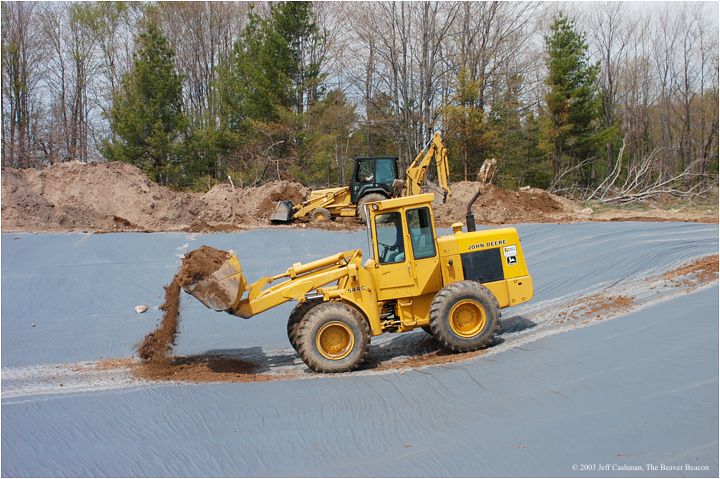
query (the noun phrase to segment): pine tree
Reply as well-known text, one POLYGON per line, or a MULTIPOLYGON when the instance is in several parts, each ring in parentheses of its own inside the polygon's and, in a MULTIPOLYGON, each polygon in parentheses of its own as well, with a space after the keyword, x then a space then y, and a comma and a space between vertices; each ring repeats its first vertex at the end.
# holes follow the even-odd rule
POLYGON ((541 132, 540 147, 551 160, 553 175, 556 179, 563 170, 584 164, 570 180, 589 186, 593 178, 593 160, 598 154, 600 107, 600 99, 596 84, 599 66, 590 62, 585 34, 577 32, 573 21, 562 13, 555 18, 551 28, 551 34, 545 37, 548 73, 545 82, 549 89, 545 97, 545 111, 541 121, 541 132))
POLYGON ((448 131, 447 140, 448 148, 454 153, 450 157, 452 175, 453 179, 473 180, 484 160, 490 157, 496 139, 493 131, 488 128, 488 118, 483 108, 478 105, 480 86, 478 82, 469 79, 465 68, 461 67, 457 80, 457 90, 453 98, 453 103, 444 108, 444 113, 448 131))
POLYGON ((137 39, 138 49, 134 57, 133 67, 124 77, 118 93, 114 96, 112 106, 108 114, 110 125, 117 138, 106 141, 103 150, 106 158, 128 162, 141 168, 152 178, 161 183, 169 183, 180 170, 178 159, 178 140, 186 124, 182 111, 182 102, 181 98, 182 80, 173 67, 174 52, 158 27, 153 22, 147 22, 137 39))
POLYGON ((271 149, 274 156, 286 158, 283 172, 302 171, 307 172, 320 168, 327 169, 327 160, 322 160, 324 165, 309 165, 300 158, 312 134, 309 128, 309 111, 322 99, 324 76, 320 70, 321 53, 326 34, 317 24, 311 2, 277 2, 270 5, 269 16, 263 17, 251 11, 245 28, 230 57, 220 70, 218 89, 220 100, 219 108, 222 137, 226 139, 226 157, 238 157, 257 156, 256 151, 262 151, 264 158, 271 149))
POLYGON ((222 112, 230 128, 238 128, 244 120, 249 119, 269 122, 278 120, 283 114, 282 110, 302 115, 323 93, 322 84, 324 78, 315 54, 325 38, 315 20, 311 2, 280 2, 271 4, 269 17, 264 18, 251 11, 248 23, 241 37, 235 44, 232 57, 222 70, 220 82, 222 112))

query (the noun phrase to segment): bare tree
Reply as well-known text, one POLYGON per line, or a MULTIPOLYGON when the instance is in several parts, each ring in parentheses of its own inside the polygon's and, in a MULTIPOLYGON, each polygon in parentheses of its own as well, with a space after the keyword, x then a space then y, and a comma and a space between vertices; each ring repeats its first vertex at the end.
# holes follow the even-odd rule
MULTIPOLYGON (((626 61, 627 50, 636 24, 628 21, 628 13, 623 3, 619 2, 606 2, 592 7, 589 17, 590 44, 594 54, 600 61, 601 68, 599 79, 602 95, 603 120, 605 128, 616 127, 617 117, 616 111, 619 98, 618 74, 626 61)), ((614 141, 610 140, 606 143, 607 153, 607 171, 612 171, 614 167, 615 149, 614 141)))
POLYGON ((28 2, 3 2, 2 7, 2 121, 3 129, 2 152, 2 164, 19 167, 35 166, 37 162, 36 151, 37 117, 42 106, 36 95, 41 77, 40 67, 43 59, 44 51, 42 39, 37 30, 37 4, 28 2))

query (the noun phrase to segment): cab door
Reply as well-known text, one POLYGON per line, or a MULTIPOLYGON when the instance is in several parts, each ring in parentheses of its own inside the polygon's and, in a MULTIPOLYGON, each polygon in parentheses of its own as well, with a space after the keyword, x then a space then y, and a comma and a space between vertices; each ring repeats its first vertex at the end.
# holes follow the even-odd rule
POLYGON ((378 269, 378 300, 387 300, 412 296, 415 288, 415 281, 411 264, 407 255, 405 230, 403 226, 402 213, 397 211, 374 215, 372 227, 374 239, 374 253, 378 269))
POLYGON ((442 286, 442 276, 435 237, 435 231, 430 208, 426 206, 407 209, 405 215, 408 242, 412 260, 410 264, 417 296, 437 292, 442 286))

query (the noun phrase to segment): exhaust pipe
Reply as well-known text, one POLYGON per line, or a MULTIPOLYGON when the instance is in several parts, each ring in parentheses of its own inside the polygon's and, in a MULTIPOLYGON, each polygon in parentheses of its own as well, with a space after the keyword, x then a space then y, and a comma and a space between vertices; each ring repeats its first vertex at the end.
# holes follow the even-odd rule
POLYGON ((466 216, 466 226, 468 232, 475 232, 476 230, 475 218, 472 212, 472 207, 474 203, 480 195, 482 190, 479 187, 478 189, 471 199, 469 201, 467 205, 466 216))

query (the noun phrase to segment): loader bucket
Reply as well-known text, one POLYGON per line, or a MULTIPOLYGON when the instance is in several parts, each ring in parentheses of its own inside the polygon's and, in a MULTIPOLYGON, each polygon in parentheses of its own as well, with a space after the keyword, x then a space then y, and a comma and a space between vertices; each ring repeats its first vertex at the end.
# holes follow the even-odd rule
POLYGON ((294 208, 294 204, 290 201, 279 201, 273 214, 271 217, 271 223, 286 223, 291 221, 293 213, 294 208))
POLYGON ((231 250, 228 255, 228 259, 213 273, 197 281, 183 285, 183 289, 189 294, 193 296, 200 301, 206 306, 217 311, 224 311, 229 310, 242 295, 245 289, 247 283, 242 271, 240 263, 238 259, 231 250))

